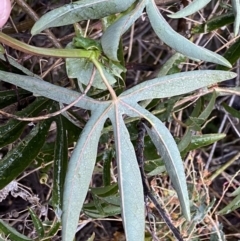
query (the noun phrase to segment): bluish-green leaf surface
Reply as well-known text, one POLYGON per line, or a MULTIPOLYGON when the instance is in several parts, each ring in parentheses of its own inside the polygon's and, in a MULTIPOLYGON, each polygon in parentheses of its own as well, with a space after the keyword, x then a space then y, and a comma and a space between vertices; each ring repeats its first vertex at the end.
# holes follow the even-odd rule
MULTIPOLYGON (((8 72, 0 71, 0 79, 18 86, 26 90, 28 90, 32 92, 37 95, 44 96, 53 100, 55 100, 62 103, 69 104, 75 100, 80 96, 80 93, 58 86, 53 85, 49 83, 38 78, 33 77, 14 74, 8 72)), ((81 99, 75 106, 82 108, 91 110, 92 109, 99 106, 104 105, 104 103, 97 100, 95 100, 84 95, 81 99)))
POLYGON ((231 65, 226 59, 219 55, 202 47, 196 45, 173 30, 171 27, 163 17, 159 11, 154 1, 155 0, 149 0, 148 5, 147 3, 146 9, 150 22, 155 32, 161 40, 172 48, 186 56, 191 58, 198 59, 230 67, 231 65))
POLYGON ((44 15, 36 22, 31 31, 33 35, 37 34, 46 29, 52 27, 62 26, 75 23, 84 20, 94 19, 98 19, 117 13, 124 11, 130 7, 136 0, 121 0, 123 1, 115 0, 83 0, 81 1, 77 1, 70 4, 65 5, 59 8, 57 8, 49 12, 44 15))
POLYGON ((175 141, 169 131, 165 126, 159 119, 143 108, 139 104, 128 106, 128 103, 124 102, 126 103, 122 103, 126 110, 131 110, 132 113, 128 112, 130 116, 138 116, 147 120, 151 125, 151 130, 146 126, 147 131, 149 135, 157 149, 164 161, 166 168, 167 172, 168 172, 175 189, 178 195, 184 215, 188 221, 190 218, 190 207, 187 188, 185 176, 184 169, 181 157, 177 146, 175 141))
POLYGON ((201 9, 211 1, 212 0, 195 0, 186 7, 176 13, 168 15, 169 17, 174 18, 182 18, 190 15, 200 10, 201 9))
POLYGON ((143 0, 138 3, 138 4, 134 9, 134 10, 127 14, 121 17, 114 23, 110 25, 104 33, 101 39, 101 42, 104 53, 111 59, 115 61, 118 61, 117 53, 120 40, 121 37, 130 27, 141 15, 144 8, 146 4, 147 0, 143 0))
POLYGON ((65 182, 63 201, 62 230, 62 240, 64 241, 73 240, 78 222, 80 212, 86 196, 88 190, 96 160, 98 143, 104 123, 108 115, 109 109, 112 106, 106 108, 102 107, 97 108, 93 113, 93 115, 84 128, 72 154, 69 164, 65 182))
MULTIPOLYGON (((122 93, 117 99, 110 101, 99 101, 85 96, 75 105, 82 108, 89 109, 92 111, 92 115, 81 134, 70 160, 64 187, 63 210, 62 222, 63 226, 62 232, 64 241, 72 240, 74 237, 80 212, 87 193, 96 159, 98 143, 105 120, 110 117, 114 131, 118 168, 118 184, 120 188, 122 214, 127 240, 144 240, 144 209, 142 184, 137 162, 132 144, 123 119, 123 114, 132 117, 146 118, 152 126, 151 130, 148 130, 153 141, 163 158, 168 172, 176 189, 185 216, 189 220, 189 203, 186 186, 184 171, 178 150, 173 138, 165 126, 153 115, 138 105, 139 101, 147 99, 169 97, 187 93, 211 84, 236 77, 236 73, 221 71, 194 71, 192 72, 180 73, 168 76, 158 78, 144 82, 122 93)), ((68 104, 79 97, 79 93, 65 89, 61 87, 53 85, 37 78, 13 74, 0 71, 0 79, 14 84, 40 95, 68 104)))
POLYGON ((170 177, 174 187, 177 193, 182 209, 184 215, 186 219, 190 221, 191 217, 190 212, 190 205, 187 188, 185 175, 184 168, 180 154, 176 144, 172 136, 167 129, 164 124, 159 121, 156 117, 151 116, 150 120, 154 123, 151 129, 146 126, 147 131, 157 149, 164 161, 166 169, 170 177))
POLYGON ((175 74, 168 76, 161 77, 146 81, 124 92, 119 97, 129 101, 136 102, 148 99, 172 97, 172 96, 181 95, 212 84, 223 81, 227 79, 231 79, 236 77, 236 73, 225 71, 220 71, 206 70, 202 71, 193 71, 175 74))
POLYGON ((117 164, 118 172, 118 179, 119 187, 121 195, 121 200, 122 216, 124 223, 124 227, 126 239, 130 241, 135 241, 144 240, 145 221, 144 200, 142 182, 138 164, 133 146, 130 140, 130 137, 122 117, 124 111, 120 103, 115 105, 110 118, 113 124, 114 130, 116 153, 117 164))
POLYGON ((232 1, 232 6, 235 17, 234 24, 234 35, 237 36, 239 32, 240 22, 240 4, 239 0, 232 0, 231 3, 232 1))

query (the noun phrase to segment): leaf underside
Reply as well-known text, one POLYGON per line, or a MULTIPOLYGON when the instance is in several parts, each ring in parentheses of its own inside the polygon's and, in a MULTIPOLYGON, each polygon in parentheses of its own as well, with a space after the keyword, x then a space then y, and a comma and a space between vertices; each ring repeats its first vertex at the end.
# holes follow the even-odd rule
MULTIPOLYGON (((194 71, 190 72, 179 73, 146 81, 124 92, 114 100, 106 101, 95 100, 84 95, 75 106, 91 111, 91 116, 81 133, 71 157, 65 179, 63 198, 62 193, 64 177, 55 172, 59 182, 55 184, 55 204, 59 209, 60 214, 62 210, 62 237, 63 241, 73 240, 81 211, 87 194, 95 165, 99 141, 105 121, 110 118, 113 127, 115 143, 118 174, 118 185, 121 197, 121 210, 127 241, 144 241, 145 220, 144 199, 141 177, 133 145, 124 121, 125 116, 144 118, 150 123, 151 128, 146 127, 148 134, 162 158, 178 196, 185 218, 190 221, 190 205, 183 163, 178 149, 173 137, 163 123, 155 116, 139 105, 139 101, 170 97, 185 94, 206 86, 235 77, 235 73, 220 71, 194 71)), ((230 67, 230 63, 220 55, 200 47, 194 44, 173 30, 162 16, 155 4, 155 0, 143 0, 138 2, 133 10, 123 15, 104 32, 101 41, 104 53, 110 59, 117 61, 118 46, 122 35, 126 32, 141 15, 145 6, 152 27, 161 40, 185 56, 195 59, 199 59, 230 67)), ((71 24, 83 20, 98 19, 127 10, 136 0, 82 0, 63 6, 44 15, 32 28, 32 34, 36 34, 47 28, 71 24)), ((78 92, 50 84, 35 76, 23 76, 0 71, 0 79, 16 85, 37 94, 68 105, 80 96, 78 92)), ((81 77, 77 69, 80 63, 83 69, 87 61, 68 59, 68 75, 78 78, 79 83, 87 84, 92 72, 86 72, 81 77), (76 60, 76 68, 71 68, 76 60)), ((210 1, 195 0, 189 7, 170 17, 182 16, 198 10, 210 1)), ((55 156, 61 169, 65 169, 66 153, 55 147, 55 156)), ((62 120, 59 116, 58 123, 59 135, 56 139, 61 141, 64 149, 66 149, 66 130, 61 129, 62 120)), ((239 25, 239 2, 234 1, 235 17, 235 33, 239 25)), ((93 86, 102 89, 107 89, 99 76, 93 86)), ((116 81, 114 77, 105 71, 104 74, 111 85, 116 81)), ((48 130, 49 121, 44 130, 48 130)), ((58 165, 54 165, 56 170, 58 165)))

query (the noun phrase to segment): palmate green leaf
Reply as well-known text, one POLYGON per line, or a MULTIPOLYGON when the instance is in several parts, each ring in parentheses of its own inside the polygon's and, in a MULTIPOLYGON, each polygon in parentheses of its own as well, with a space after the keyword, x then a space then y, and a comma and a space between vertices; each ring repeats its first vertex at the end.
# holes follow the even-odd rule
POLYGON ((68 147, 67 130, 65 126, 63 121, 64 117, 60 115, 55 118, 56 120, 57 130, 57 134, 55 142, 54 153, 54 164, 53 179, 52 200, 51 198, 52 205, 55 209, 55 212, 59 218, 61 215, 62 206, 63 200, 63 191, 65 178, 67 170, 68 160, 68 147))
POLYGON ((168 15, 168 17, 175 18, 182 18, 190 15, 200 10, 201 9, 211 1, 212 0, 195 0, 186 7, 176 13, 168 15))
POLYGON ((155 32, 161 40, 172 48, 181 53, 191 58, 198 59, 223 65, 228 67, 232 66, 231 65, 226 59, 219 55, 202 47, 196 45, 190 41, 185 38, 181 35, 174 31, 163 17, 159 11, 154 1, 155 0, 149 0, 148 5, 147 3, 146 9, 150 22, 155 32))
POLYGON ((27 137, 20 142, 15 148, 8 152, 6 156, 1 160, 0 165, 0 189, 4 188, 8 184, 24 171, 34 160, 38 154, 42 146, 44 145, 47 134, 48 136, 48 131, 52 120, 48 119, 36 125, 27 137))
MULTIPOLYGON (((9 83, 11 83, 20 87, 24 89, 32 92, 37 95, 43 96, 62 103, 69 104, 78 98, 80 95, 78 92, 74 91, 58 86, 53 85, 49 83, 38 78, 27 76, 20 75, 2 71, 0 71, 0 79, 9 83)), ((86 96, 83 96, 81 99, 75 106, 82 108, 91 110, 98 106, 101 106, 103 103, 99 101, 93 99, 86 96)))
POLYGON ((59 8, 53 10, 47 13, 38 20, 33 27, 31 31, 33 35, 37 34, 46 29, 52 27, 62 26, 75 23, 83 20, 98 19, 117 13, 124 11, 130 7, 136 0, 121 0, 123 1, 115 0, 80 0, 82 1, 77 1, 70 4, 65 5, 59 8))
POLYGON ((98 143, 104 123, 108 116, 109 108, 109 104, 104 106, 100 106, 94 111, 92 116, 84 128, 72 154, 69 164, 64 186, 63 208, 62 223, 63 226, 62 231, 62 240, 65 241, 73 240, 78 222, 80 212, 86 196, 91 179, 96 160, 98 143))
POLYGON ((125 101, 132 101, 137 102, 148 99, 172 97, 172 96, 181 95, 209 85, 229 79, 235 78, 236 74, 232 72, 223 71, 205 70, 195 71, 173 74, 173 75, 161 77, 146 81, 134 87, 129 89, 121 94, 119 98, 124 98, 125 101))
POLYGON ((0 218, 0 231, 9 239, 11 239, 11 241, 31 241, 33 240, 29 238, 22 234, 18 232, 8 224, 2 220, 0 218))
POLYGON ((239 32, 240 22, 240 4, 239 0, 231 0, 232 4, 233 11, 235 16, 234 25, 234 35, 237 36, 239 32))
MULTIPOLYGON (((75 58, 67 58, 66 60, 66 64, 67 74, 69 78, 77 78, 79 83, 82 84, 87 85, 90 81, 94 66, 92 62, 91 63, 88 59, 82 58, 77 59, 75 58)), ((93 81, 92 86, 97 87, 95 88, 106 90, 106 86, 102 80, 98 70, 96 70, 96 73, 93 81)), ((103 65, 101 65, 103 70, 104 74, 108 80, 109 84, 113 85, 116 81, 116 80, 106 69, 103 65)))
MULTIPOLYGON (((0 128, 0 147, 6 146, 6 145, 15 141, 22 133, 28 122, 24 122, 14 119, 10 119, 5 125, 1 125, 0 128)), ((34 116, 44 109, 49 103, 49 100, 45 98, 41 97, 36 99, 33 103, 29 104, 26 108, 21 111, 17 112, 17 116, 26 117, 34 116)))
POLYGON ((124 228, 125 232, 126 240, 135 241, 144 240, 145 221, 144 220, 144 199, 143 192, 142 181, 138 164, 133 146, 130 140, 130 137, 122 117, 124 113, 121 104, 116 104, 114 109, 109 117, 110 117, 112 123, 114 128, 114 132, 116 151, 116 155, 118 171, 118 182, 121 195, 121 202, 122 216, 124 223, 124 228))
POLYGON ((139 1, 138 5, 129 13, 119 18, 117 21, 110 25, 104 33, 101 39, 101 42, 104 53, 111 59, 115 61, 118 61, 117 53, 120 40, 121 37, 131 26, 141 15, 144 8, 146 4, 147 0, 141 0, 143 1, 139 1))
MULTIPOLYGON (((70 161, 65 184, 64 189, 63 214, 62 218, 63 228, 63 239, 64 241, 73 239, 78 221, 79 214, 86 195, 95 163, 98 143, 104 123, 107 118, 111 119, 114 129, 116 148, 118 167, 119 185, 121 193, 121 201, 122 213, 125 224, 124 225, 129 240, 143 240, 144 216, 143 193, 141 180, 135 155, 128 133, 122 118, 125 114, 131 117, 146 118, 152 125, 156 138, 160 138, 162 144, 159 150, 165 150, 168 146, 164 136, 162 140, 159 134, 167 132, 166 128, 161 123, 158 119, 137 104, 140 100, 165 97, 177 95, 191 91, 216 82, 235 77, 237 74, 220 71, 201 71, 197 71, 192 74, 188 73, 177 74, 148 81, 128 90, 113 101, 97 101, 85 96, 76 106, 92 110, 92 116, 86 125, 77 144, 70 161), (129 196, 129 191, 134 198, 129 196), (134 199, 138 199, 138 204, 134 199), (185 79, 184 74, 187 76, 185 79), (129 184, 125 181, 128 180, 129 184), (135 225, 130 224, 131 222, 135 225)), ((0 70, 0 77, 6 81, 27 89, 37 94, 43 95, 58 101, 65 103, 69 103, 76 99, 79 95, 79 93, 55 86, 35 78, 6 73, 0 70)), ((175 182, 182 180, 181 187, 177 190, 181 200, 181 192, 185 192, 185 178, 183 181, 184 172, 181 172, 175 182)), ((184 203, 180 202, 185 213, 190 213, 186 210, 189 205, 187 195, 185 196, 184 203)), ((175 153, 168 153, 168 158, 171 158, 175 153)), ((174 145, 173 138, 170 138, 171 145, 174 145)), ((166 136, 170 136, 169 132, 166 136)))
MULTIPOLYGON (((204 197, 199 198, 199 201, 198 206, 194 206, 193 209, 194 212, 195 210, 192 221, 195 226, 197 224, 195 223, 200 223, 208 214, 212 209, 213 208, 216 201, 215 197, 209 204, 205 204, 207 203, 206 196, 202 196, 204 197)), ((188 231, 190 234, 189 230, 188 231)))

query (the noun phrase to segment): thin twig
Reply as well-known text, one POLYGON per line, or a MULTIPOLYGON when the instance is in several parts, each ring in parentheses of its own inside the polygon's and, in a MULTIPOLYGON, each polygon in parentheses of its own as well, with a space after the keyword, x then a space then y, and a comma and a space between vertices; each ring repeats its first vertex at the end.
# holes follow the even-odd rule
MULTIPOLYGON (((40 18, 39 17, 33 10, 26 2, 27 1, 21 0, 15 0, 15 1, 29 16, 35 21, 36 21, 40 18)), ((46 33, 53 44, 56 48, 62 48, 61 44, 60 43, 54 35, 49 29, 46 29, 44 32, 46 33)))
POLYGON ((60 110, 53 113, 37 117, 21 117, 11 114, 5 112, 0 110, 0 114, 1 114, 7 117, 16 119, 22 121, 35 121, 44 120, 58 115, 62 113, 67 110, 73 106, 78 102, 86 95, 90 88, 93 82, 96 71, 96 68, 94 68, 92 73, 91 78, 83 93, 75 100, 71 103, 65 107, 61 109, 60 110))
POLYGON ((100 75, 102 79, 108 90, 109 91, 113 101, 117 101, 118 99, 116 94, 114 90, 110 84, 109 83, 106 77, 100 64, 96 58, 95 57, 91 59, 91 60, 99 72, 100 75))

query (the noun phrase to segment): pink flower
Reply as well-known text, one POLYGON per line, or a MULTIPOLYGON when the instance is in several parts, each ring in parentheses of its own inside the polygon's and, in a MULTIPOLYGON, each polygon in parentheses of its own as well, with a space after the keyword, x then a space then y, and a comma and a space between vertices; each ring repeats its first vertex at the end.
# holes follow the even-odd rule
POLYGON ((0 28, 2 28, 7 21, 10 15, 11 9, 11 4, 10 0, 1 0, 0 9, 0 28))

